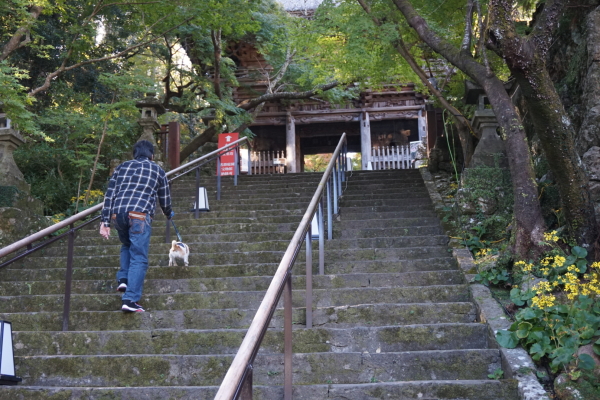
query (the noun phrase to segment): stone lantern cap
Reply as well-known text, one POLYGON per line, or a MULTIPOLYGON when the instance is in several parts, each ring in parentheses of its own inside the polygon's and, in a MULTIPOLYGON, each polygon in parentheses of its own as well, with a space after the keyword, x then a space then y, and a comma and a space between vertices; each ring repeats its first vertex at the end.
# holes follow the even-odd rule
POLYGON ((160 101, 156 97, 156 93, 148 92, 144 98, 136 102, 136 107, 141 109, 142 114, 141 118, 144 119, 148 118, 155 119, 160 115, 166 113, 166 110, 160 101))
MULTIPOLYGON (((478 105, 478 110, 483 110, 485 106, 490 104, 486 94, 482 87, 476 83, 465 79, 465 92, 464 96, 465 104, 474 104, 478 105)), ((510 80, 504 83, 505 90, 510 93, 514 86, 515 80, 510 80)))

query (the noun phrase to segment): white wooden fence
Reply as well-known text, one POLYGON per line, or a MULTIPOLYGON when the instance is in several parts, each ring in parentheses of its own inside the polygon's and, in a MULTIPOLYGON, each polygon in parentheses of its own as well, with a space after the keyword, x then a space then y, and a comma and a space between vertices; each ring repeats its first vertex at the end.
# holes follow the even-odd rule
POLYGON ((286 157, 284 151, 263 151, 259 152, 251 152, 251 174, 280 174, 285 173, 286 157))
POLYGON ((409 144, 404 146, 387 146, 372 148, 371 163, 372 170, 399 169, 406 169, 413 168, 410 148, 409 144))

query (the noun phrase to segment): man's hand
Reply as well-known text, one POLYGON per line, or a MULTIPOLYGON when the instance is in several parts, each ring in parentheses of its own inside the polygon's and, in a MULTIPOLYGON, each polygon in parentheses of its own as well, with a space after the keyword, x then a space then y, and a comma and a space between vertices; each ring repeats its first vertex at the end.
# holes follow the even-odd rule
POLYGON ((100 235, 104 237, 105 239, 109 239, 110 235, 110 227, 107 227, 103 225, 105 224, 101 224, 100 229, 100 235))
POLYGON ((166 218, 171 219, 173 218, 175 214, 174 211, 171 211, 170 215, 166 218))

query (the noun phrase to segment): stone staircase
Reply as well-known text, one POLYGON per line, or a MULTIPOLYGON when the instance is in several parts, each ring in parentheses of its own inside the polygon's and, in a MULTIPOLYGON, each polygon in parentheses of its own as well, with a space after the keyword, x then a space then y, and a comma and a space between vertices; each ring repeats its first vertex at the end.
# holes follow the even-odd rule
MULTIPOLYGON (((121 399, 212 399, 239 346, 270 281, 320 179, 321 174, 292 174, 264 176, 242 176, 237 187, 225 178, 221 201, 214 200, 214 183, 208 184, 210 209, 196 221, 188 211, 194 199, 193 180, 178 180, 173 188, 177 227, 191 249, 190 266, 167 267, 169 244, 164 243, 165 219, 157 218, 153 225, 149 269, 141 303, 148 312, 128 315, 120 311, 120 295, 115 292, 119 247, 117 236, 106 242, 94 229, 80 232, 77 242, 69 333, 61 331, 66 245, 57 245, 0 272, 0 318, 13 322, 16 371, 23 381, 19 386, 0 386, 0 400, 36 399, 121 399)), ((355 171, 345 186, 341 212, 334 223, 334 239, 325 244, 325 276, 314 275, 314 329, 304 329, 304 251, 294 266, 293 291, 294 313, 293 375, 295 399, 440 399, 517 400, 517 381, 488 379, 502 362, 485 325, 477 322, 476 308, 470 300, 469 289, 451 254, 418 170, 400 171, 355 171)), ((255 362, 254 391, 256 399, 283 399, 283 314, 278 309, 255 362)), ((318 256, 313 256, 316 274, 318 256)))

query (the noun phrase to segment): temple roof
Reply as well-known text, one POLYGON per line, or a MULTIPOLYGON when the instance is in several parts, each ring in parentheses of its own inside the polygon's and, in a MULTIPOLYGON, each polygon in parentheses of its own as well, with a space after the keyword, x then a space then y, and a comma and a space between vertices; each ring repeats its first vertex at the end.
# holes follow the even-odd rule
POLYGON ((315 10, 324 0, 276 0, 281 4, 282 4, 285 10, 288 11, 315 10))

